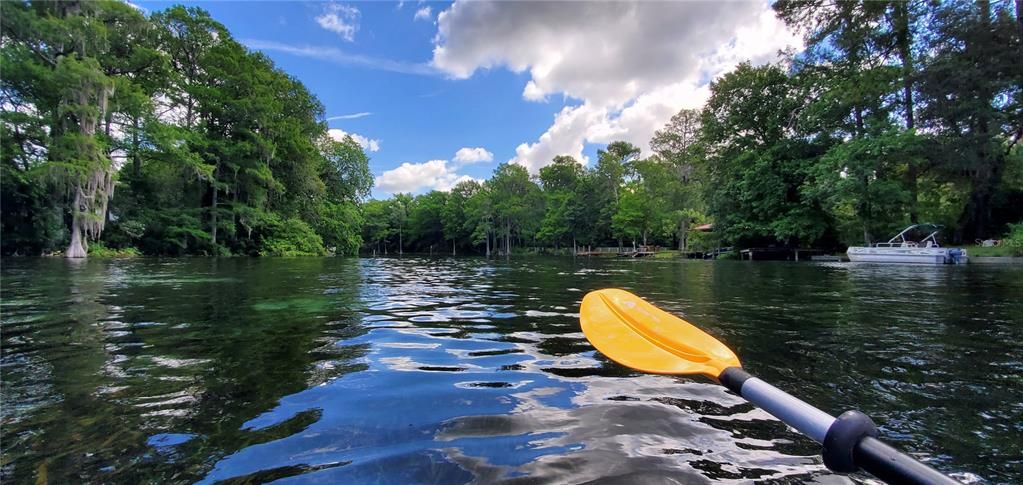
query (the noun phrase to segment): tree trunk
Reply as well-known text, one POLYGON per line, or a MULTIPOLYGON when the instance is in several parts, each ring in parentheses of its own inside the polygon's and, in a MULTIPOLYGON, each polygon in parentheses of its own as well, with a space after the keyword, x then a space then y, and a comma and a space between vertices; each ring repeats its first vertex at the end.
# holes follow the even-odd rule
POLYGON ((456 256, 456 239, 452 239, 452 255, 455 256, 456 256))
POLYGON ((680 253, 686 251, 687 241, 687 221, 684 219, 680 221, 679 230, 679 249, 680 253))
POLYGON ((485 238, 486 244, 486 257, 488 257, 489 258, 491 254, 490 235, 489 231, 488 231, 485 238))
MULTIPOLYGON (((109 200, 113 195, 114 185, 114 173, 110 161, 101 155, 97 155, 101 159, 89 160, 90 165, 84 178, 79 177, 73 184, 74 197, 72 217, 71 240, 65 254, 67 258, 87 258, 88 238, 98 239, 102 232, 107 218, 107 207, 109 200)), ((113 94, 115 88, 101 84, 87 85, 79 87, 76 102, 81 106, 93 106, 93 96, 95 96, 95 111, 78 114, 78 130, 83 139, 94 140, 98 123, 106 114, 108 97, 113 94)))
POLYGON ((72 223, 71 242, 65 253, 66 258, 87 258, 87 243, 84 239, 79 224, 72 223))
MULTIPOLYGON (((857 214, 861 221, 862 225, 864 240, 865 244, 869 246, 871 242, 871 235, 869 229, 869 221, 871 217, 869 194, 869 186, 870 182, 868 176, 864 174, 861 181, 863 191, 857 209, 857 214)), ((854 109, 854 116, 856 129, 855 138, 861 138, 865 132, 865 128, 862 107, 856 106, 854 109)))
POLYGON ((217 168, 215 168, 212 186, 212 196, 211 207, 212 211, 211 216, 211 238, 214 251, 217 247, 218 217, 218 205, 217 168))
MULTIPOLYGON (((1004 170, 1004 160, 992 160, 984 164, 973 176, 973 185, 970 196, 959 222, 960 228, 956 235, 956 242, 973 239, 985 239, 989 236, 990 214, 990 205, 996 188, 1001 181, 1004 170)), ((986 145, 979 149, 981 153, 977 155, 982 159, 1000 156, 996 154, 992 154, 986 145)))
POLYGON ((139 122, 139 118, 135 116, 133 122, 134 127, 132 135, 132 153, 133 173, 136 178, 140 177, 141 171, 141 158, 139 154, 140 146, 138 132, 140 128, 139 122))
POLYGON ((399 225, 399 256, 403 255, 403 250, 402 233, 402 229, 399 225))
MULTIPOLYGON (((238 180, 238 169, 236 168, 233 174, 233 180, 231 196, 232 202, 231 200, 232 207, 238 207, 238 197, 239 193, 238 180)), ((238 216, 236 212, 232 210, 231 214, 231 227, 236 228, 238 223, 238 216)), ((251 229, 249 236, 251 239, 251 229)))
POLYGON ((510 221, 506 221, 506 225, 505 246, 505 254, 506 258, 511 256, 510 255, 510 221))
POLYGON ((862 223, 865 246, 870 246, 872 237, 869 228, 869 222, 871 219, 872 213, 869 196, 869 178, 864 174, 862 181, 862 185, 863 191, 860 202, 857 208, 858 216, 862 223))
POLYGON ((918 204, 918 168, 916 163, 913 159, 913 157, 909 157, 907 163, 907 172, 906 177, 910 195, 909 204, 910 205, 909 210, 910 222, 914 224, 919 223, 918 204))
MULTIPOLYGON (((899 55, 901 59, 902 67, 903 100, 907 130, 915 130, 915 121, 913 91, 913 77, 914 65, 912 55, 912 32, 910 26, 909 2, 894 2, 895 13, 894 19, 899 55)), ((907 166, 906 181, 910 194, 909 208, 910 220, 914 224, 918 223, 918 166, 913 157, 908 157, 907 166)))
MULTIPOLYGON (((976 239, 985 239, 988 235, 988 226, 990 222, 990 203, 994 192, 1001 180, 1005 162, 1000 150, 992 150, 995 139, 994 133, 998 132, 990 112, 986 110, 979 110, 973 128, 979 135, 976 148, 977 158, 980 162, 972 175, 972 186, 971 193, 960 220, 960 226, 955 238, 961 242, 963 234, 976 239)), ((986 0, 979 0, 977 4, 978 14, 983 25, 982 31, 989 32, 991 19, 990 2, 986 0)), ((990 89, 981 88, 977 94, 978 98, 990 103, 996 95, 990 89)), ((977 47, 968 43, 966 49, 975 51, 977 47)), ((979 58, 980 54, 975 52, 974 56, 979 58)))

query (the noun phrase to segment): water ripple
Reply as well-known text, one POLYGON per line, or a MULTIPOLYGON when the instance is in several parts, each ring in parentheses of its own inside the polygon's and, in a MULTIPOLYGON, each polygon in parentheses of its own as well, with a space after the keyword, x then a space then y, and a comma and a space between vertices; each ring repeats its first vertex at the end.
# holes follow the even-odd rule
POLYGON ((614 364, 595 351, 579 331, 577 310, 584 291, 607 286, 629 287, 732 344, 750 370, 834 413, 857 407, 876 418, 886 438, 965 480, 1018 481, 1023 409, 1018 400, 1023 365, 1019 271, 940 267, 932 273, 866 266, 539 259, 506 262, 477 259, 363 259, 93 261, 70 266, 52 259, 3 265, 2 346, 4 448, 0 479, 26 483, 44 474, 62 481, 246 483, 267 482, 495 483, 500 482, 573 483, 597 480, 622 483, 803 482, 840 483, 865 479, 833 476, 821 465, 818 446, 721 387, 702 380, 643 375, 614 364), (968 402, 958 396, 990 395, 990 402, 968 402))

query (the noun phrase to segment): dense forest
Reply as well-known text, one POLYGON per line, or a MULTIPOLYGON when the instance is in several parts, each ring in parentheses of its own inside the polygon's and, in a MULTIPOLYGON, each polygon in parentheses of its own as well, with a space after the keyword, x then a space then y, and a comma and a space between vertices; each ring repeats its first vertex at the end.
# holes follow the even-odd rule
POLYGON ((361 245, 361 203, 374 183, 362 148, 349 137, 338 141, 328 137, 322 104, 297 80, 278 69, 264 55, 247 51, 224 27, 199 8, 174 7, 147 17, 130 5, 119 1, 2 3, 2 232, 4 254, 36 254, 63 251, 71 258, 111 248, 148 254, 355 254, 361 245))
POLYGON ((955 242, 1012 235, 1022 241, 1023 189, 1023 0, 988 2, 778 0, 775 13, 804 37, 806 49, 772 65, 742 64, 712 82, 710 98, 701 110, 681 110, 650 140, 651 154, 623 141, 607 145, 588 168, 569 156, 558 156, 535 175, 515 163, 498 166, 489 181, 464 181, 449 191, 366 200, 373 182, 366 155, 355 141, 328 138, 321 104, 297 81, 274 67, 264 55, 248 52, 202 10, 176 7, 147 17, 121 2, 4 4, 2 26, 3 254, 36 254, 60 251, 75 257, 97 249, 150 254, 257 254, 272 255, 431 252, 508 254, 516 247, 558 251, 580 246, 654 244, 679 248, 772 245, 833 248, 878 240, 913 222, 944 224, 955 242), (692 231, 711 222, 714 231, 692 231))

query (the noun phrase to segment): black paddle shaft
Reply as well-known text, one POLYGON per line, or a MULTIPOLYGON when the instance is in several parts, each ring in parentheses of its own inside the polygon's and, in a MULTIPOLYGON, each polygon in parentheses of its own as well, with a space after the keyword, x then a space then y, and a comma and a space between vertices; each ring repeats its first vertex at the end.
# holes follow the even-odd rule
POLYGON ((960 485, 957 481, 916 460, 872 437, 865 436, 857 444, 854 451, 856 464, 873 475, 889 483, 895 484, 948 485, 960 485))

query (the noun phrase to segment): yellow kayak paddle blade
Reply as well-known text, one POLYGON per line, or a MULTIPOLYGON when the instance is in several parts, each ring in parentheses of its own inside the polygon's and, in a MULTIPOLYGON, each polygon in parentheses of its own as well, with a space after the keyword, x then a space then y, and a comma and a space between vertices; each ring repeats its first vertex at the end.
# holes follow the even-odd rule
POLYGON ((596 349, 615 362, 643 372, 674 375, 701 374, 716 380, 722 371, 729 367, 740 367, 739 359, 729 348, 713 337, 687 322, 656 307, 635 295, 621 289, 603 289, 591 292, 583 298, 580 313, 580 321, 583 332, 596 349))

